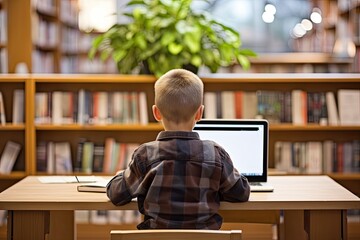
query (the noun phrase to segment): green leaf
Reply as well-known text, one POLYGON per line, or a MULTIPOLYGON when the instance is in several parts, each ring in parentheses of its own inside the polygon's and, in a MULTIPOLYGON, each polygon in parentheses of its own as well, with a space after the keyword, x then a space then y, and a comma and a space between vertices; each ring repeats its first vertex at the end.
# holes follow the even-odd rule
POLYGON ((136 34, 135 41, 139 47, 139 48, 143 50, 147 48, 147 43, 145 38, 142 34, 138 34, 137 36, 136 34))
POLYGON ((240 48, 239 53, 246 56, 256 57, 257 55, 255 52, 249 49, 241 49, 240 48))
POLYGON ((172 41, 173 43, 175 39, 175 35, 176 33, 168 31, 161 37, 161 44, 162 46, 166 46, 170 44, 172 41))
POLYGON ((183 46, 180 44, 178 44, 174 42, 173 42, 169 44, 168 49, 171 54, 176 55, 180 53, 183 49, 183 46))
POLYGON ((248 70, 250 67, 250 62, 248 58, 242 55, 238 55, 237 58, 237 60, 239 63, 243 68, 243 69, 248 70))
POLYGON ((104 61, 110 56, 110 51, 108 51, 104 50, 106 51, 102 51, 100 57, 101 60, 104 61))
POLYGON ((224 44, 222 45, 221 45, 219 49, 222 60, 223 60, 227 63, 226 64, 232 61, 233 51, 233 49, 228 45, 224 44))
POLYGON ((193 65, 198 67, 202 64, 202 60, 200 56, 198 55, 194 55, 191 60, 191 64, 193 64, 193 65))
POLYGON ((133 15, 135 20, 139 20, 141 18, 142 14, 142 10, 139 8, 135 8, 133 11, 133 15))
POLYGON ((96 49, 99 48, 100 45, 104 39, 104 37, 105 36, 102 35, 98 36, 95 38, 94 39, 92 42, 93 49, 94 48, 96 49))
POLYGON ((119 49, 115 51, 114 50, 113 56, 113 60, 114 58, 115 62, 120 62, 126 55, 126 51, 119 49))
POLYGON ((200 45, 200 38, 198 38, 197 34, 187 33, 184 37, 184 44, 189 48, 192 53, 196 53, 200 51, 201 46, 200 45))

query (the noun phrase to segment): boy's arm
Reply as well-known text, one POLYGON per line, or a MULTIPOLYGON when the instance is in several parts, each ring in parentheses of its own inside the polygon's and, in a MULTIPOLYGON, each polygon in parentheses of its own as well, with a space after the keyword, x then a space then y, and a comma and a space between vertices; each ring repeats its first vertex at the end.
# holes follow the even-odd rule
POLYGON ((138 189, 140 183, 142 179, 142 175, 143 171, 140 170, 138 165, 139 159, 139 155, 137 154, 137 150, 135 150, 132 156, 132 160, 130 162, 128 166, 125 170, 117 172, 116 176, 111 179, 107 185, 107 195, 108 197, 114 205, 123 205, 130 202, 133 198, 138 197, 136 193, 138 189))
POLYGON ((249 186, 247 178, 240 174, 239 173, 240 177, 236 183, 235 182, 234 186, 227 191, 223 192, 220 196, 220 200, 222 201, 235 202, 243 202, 248 201, 250 193, 250 186, 249 186))
POLYGON ((124 172, 126 171, 121 171, 111 179, 107 185, 107 190, 106 192, 108 197, 114 205, 123 205, 131 201, 133 197, 131 195, 126 185, 126 182, 124 178, 124 172))
POLYGON ((222 159, 223 166, 222 173, 222 181, 220 187, 220 201, 237 202, 241 202, 248 201, 250 194, 250 187, 247 178, 239 173, 234 167, 230 157, 224 149, 220 150, 220 155, 222 159))

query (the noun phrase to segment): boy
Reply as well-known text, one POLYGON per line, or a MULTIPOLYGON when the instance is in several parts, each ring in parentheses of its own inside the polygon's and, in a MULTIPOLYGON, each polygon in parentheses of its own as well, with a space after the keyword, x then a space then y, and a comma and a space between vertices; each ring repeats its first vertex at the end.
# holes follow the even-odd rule
POLYGON ((222 222, 222 218, 218 213, 220 201, 239 202, 248 200, 250 191, 247 179, 235 169, 229 156, 223 148, 212 141, 200 140, 198 134, 192 131, 195 124, 201 118, 204 106, 202 105, 203 93, 203 84, 199 77, 188 71, 180 69, 176 69, 168 72, 158 79, 155 84, 155 104, 152 108, 155 119, 162 122, 165 131, 160 132, 155 141, 143 144, 134 152, 132 159, 127 169, 118 173, 107 185, 107 195, 114 205, 123 205, 131 201, 131 199, 137 197, 139 210, 144 216, 144 221, 138 225, 138 229, 220 229, 222 222))

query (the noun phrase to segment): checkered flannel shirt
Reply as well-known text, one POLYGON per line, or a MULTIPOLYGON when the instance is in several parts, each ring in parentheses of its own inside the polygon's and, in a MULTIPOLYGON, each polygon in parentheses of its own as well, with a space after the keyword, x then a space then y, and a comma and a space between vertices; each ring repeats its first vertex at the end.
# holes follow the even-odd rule
POLYGON ((138 225, 138 229, 220 229, 222 222, 222 218, 218 213, 220 201, 239 202, 248 201, 250 190, 247 179, 235 169, 227 152, 220 146, 213 141, 201 140, 196 132, 176 131, 162 131, 155 141, 143 144, 135 151, 127 169, 114 177, 107 186, 107 195, 114 205, 123 205, 137 197, 139 210, 144 216, 144 221, 138 225))

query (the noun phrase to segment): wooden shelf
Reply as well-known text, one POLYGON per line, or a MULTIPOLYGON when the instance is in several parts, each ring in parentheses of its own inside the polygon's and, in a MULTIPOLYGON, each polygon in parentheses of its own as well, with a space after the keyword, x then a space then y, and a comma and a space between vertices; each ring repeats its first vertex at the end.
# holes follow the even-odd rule
POLYGON ((349 58, 335 58, 330 54, 326 53, 304 52, 298 52, 296 53, 281 53, 261 54, 257 57, 250 59, 251 64, 327 64, 331 63, 344 64, 348 64, 352 63, 353 59, 349 58))
POLYGON ((147 125, 128 124, 130 125, 120 124, 96 125, 79 125, 75 124, 67 125, 36 125, 36 130, 47 131, 159 131, 163 130, 163 126, 158 123, 151 123, 147 125))
MULTIPOLYGON (((89 125, 67 124, 61 125, 43 124, 39 124, 35 126, 36 130, 47 131, 71 131, 75 130, 77 131, 81 130, 86 131, 144 131, 159 131, 163 130, 162 124, 157 123, 150 123, 147 125, 127 124, 118 124, 96 125, 89 125)), ((289 124, 271 124, 269 130, 273 132, 290 131, 352 131, 360 131, 360 126, 322 126, 314 124, 315 125, 306 125, 300 126, 289 124)), ((13 126, 8 129, 12 129, 17 127, 22 130, 21 126, 13 126)))
POLYGON ((241 73, 239 74, 224 74, 211 74, 211 76, 204 75, 199 77, 206 83, 247 83, 251 84, 258 83, 268 83, 272 84, 277 83, 291 84, 296 83, 321 84, 338 83, 359 83, 358 75, 350 73, 340 74, 318 73, 280 73, 266 74, 268 73, 246 74, 241 73))
POLYGON ((270 131, 280 131, 278 132, 285 131, 326 131, 324 132, 331 131, 360 131, 360 126, 322 126, 314 124, 312 125, 306 125, 300 126, 289 124, 270 124, 270 131))
POLYGON ((9 174, 0 174, 0 180, 5 180, 10 179, 19 180, 27 176, 26 172, 12 172, 9 174))
POLYGON ((3 131, 12 131, 17 130, 21 131, 25 130, 25 125, 23 124, 17 124, 7 123, 5 126, 1 125, 0 126, 0 132, 3 131))

